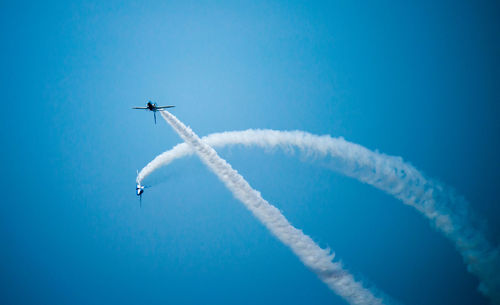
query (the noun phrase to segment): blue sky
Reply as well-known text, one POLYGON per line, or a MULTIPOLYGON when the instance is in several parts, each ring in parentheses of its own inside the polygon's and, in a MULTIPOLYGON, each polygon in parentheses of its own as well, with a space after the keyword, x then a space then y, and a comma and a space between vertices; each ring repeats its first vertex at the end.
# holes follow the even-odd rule
MULTIPOLYGON (((3 201, 0 207, 0 304, 306 304, 345 304, 299 262, 291 252, 271 236, 196 157, 181 160, 157 172, 149 182, 154 186, 144 194, 142 209, 134 193, 136 171, 162 152, 181 141, 162 120, 155 127, 151 114, 130 110, 150 100, 178 106, 172 112, 201 136, 214 132, 252 128, 295 129, 341 137, 388 154, 401 156, 427 174, 455 188, 469 200, 473 209, 487 224, 490 240, 498 245, 500 229, 498 222, 500 99, 498 88, 500 81, 500 9, 496 1, 383 1, 369 4, 360 1, 322 2, 275 1, 219 2, 61 1, 0 3, 2 112, 1 116, 3 201)), ((290 155, 233 148, 219 151, 268 201, 279 207, 290 221, 323 246, 330 246, 355 276, 404 304, 487 304, 487 300, 475 290, 479 281, 469 274, 452 244, 433 229, 421 215, 380 191, 290 155)))

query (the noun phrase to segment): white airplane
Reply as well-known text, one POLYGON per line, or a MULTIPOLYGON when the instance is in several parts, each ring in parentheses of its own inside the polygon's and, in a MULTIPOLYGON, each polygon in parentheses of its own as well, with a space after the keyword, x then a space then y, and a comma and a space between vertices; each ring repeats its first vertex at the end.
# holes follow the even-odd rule
POLYGON ((144 189, 147 187, 143 186, 138 182, 136 186, 136 195, 140 197, 140 206, 142 206, 142 194, 144 193, 144 189))
POLYGON ((154 120, 156 125, 156 112, 161 110, 164 109, 176 107, 172 105, 166 106, 157 106, 156 103, 151 102, 153 101, 148 101, 146 107, 134 107, 131 109, 139 109, 152 111, 154 114, 154 120))

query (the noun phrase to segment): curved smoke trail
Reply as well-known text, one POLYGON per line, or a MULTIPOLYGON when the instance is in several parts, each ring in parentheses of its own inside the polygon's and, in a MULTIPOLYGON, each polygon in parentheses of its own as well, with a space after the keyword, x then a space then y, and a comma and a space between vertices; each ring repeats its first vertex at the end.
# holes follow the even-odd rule
POLYGON ((198 155, 203 162, 212 170, 234 195, 238 199, 282 242, 294 252, 304 264, 317 274, 321 280, 327 284, 331 289, 351 304, 368 305, 375 305, 382 304, 381 300, 376 297, 359 283, 354 280, 353 276, 346 271, 339 262, 332 262, 334 255, 327 249, 322 249, 308 236, 291 225, 279 210, 262 198, 260 193, 252 188, 243 177, 224 160, 220 158, 214 149, 196 135, 191 129, 187 127, 174 116, 165 110, 161 112, 163 117, 179 135, 198 155))
MULTIPOLYGON (((468 270, 479 278, 481 282, 479 289, 496 304, 500 304, 500 257, 498 248, 493 247, 476 227, 465 199, 457 194, 451 189, 436 181, 427 178, 411 165, 404 162, 401 157, 390 156, 369 150, 360 145, 346 141, 342 138, 333 138, 327 135, 319 136, 299 131, 248 130, 228 132, 215 133, 203 138, 204 143, 216 147, 231 145, 257 146, 264 148, 278 148, 288 151, 297 149, 306 156, 314 158, 328 158, 330 165, 336 170, 348 176, 373 186, 391 195, 416 209, 430 220, 431 224, 439 230, 453 242, 468 266, 468 270)), ((188 145, 182 143, 158 156, 141 170, 136 180, 141 181, 158 168, 168 164, 176 159, 194 153, 188 145)))

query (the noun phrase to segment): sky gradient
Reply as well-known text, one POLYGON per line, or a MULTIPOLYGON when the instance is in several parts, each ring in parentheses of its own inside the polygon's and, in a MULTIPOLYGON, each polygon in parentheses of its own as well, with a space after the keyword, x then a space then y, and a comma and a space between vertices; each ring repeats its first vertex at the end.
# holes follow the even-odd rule
MULTIPOLYGON (((1 2, 0 9, 2 112, 1 116, 3 201, 0 207, 0 304, 344 304, 284 246, 271 236, 196 157, 180 160, 150 177, 141 209, 134 191, 136 173, 157 155, 182 141, 161 119, 154 126, 152 114, 129 109, 134 106, 143 106, 148 99, 177 106, 172 112, 200 136, 215 132, 256 128, 305 131, 343 137, 368 148, 404 158, 427 175, 440 180, 464 195, 482 220, 492 243, 499 245, 500 127, 500 7, 496 1, 383 1, 369 4, 359 1, 321 2, 300 1, 196 2, 85 1, 1 2)), ((404 304, 489 304, 476 289, 478 280, 469 274, 454 246, 412 209, 372 187, 287 154, 250 149, 229 148, 218 151, 267 200, 278 207, 290 221, 324 247, 329 246, 357 278, 404 304)))

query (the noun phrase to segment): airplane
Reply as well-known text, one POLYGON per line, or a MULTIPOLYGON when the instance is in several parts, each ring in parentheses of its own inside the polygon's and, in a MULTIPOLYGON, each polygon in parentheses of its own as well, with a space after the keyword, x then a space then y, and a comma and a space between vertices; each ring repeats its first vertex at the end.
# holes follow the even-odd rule
POLYGON ((176 107, 172 105, 166 106, 157 106, 156 104, 149 100, 146 107, 134 107, 131 109, 139 109, 152 111, 154 114, 154 120, 156 125, 156 113, 157 111, 161 111, 163 109, 176 107))
POLYGON ((139 181, 136 186, 136 193, 138 197, 139 195, 140 199, 140 205, 142 208, 142 195, 144 192, 145 186, 142 186, 139 181))

